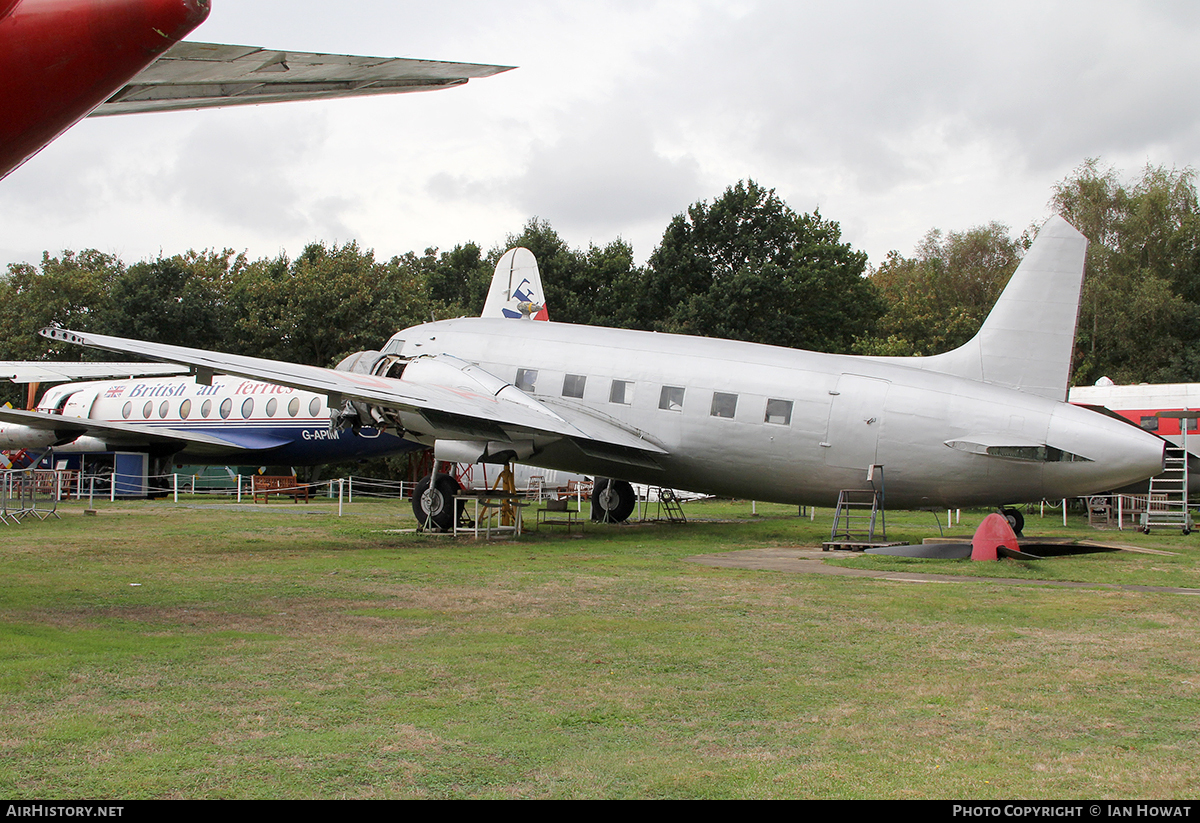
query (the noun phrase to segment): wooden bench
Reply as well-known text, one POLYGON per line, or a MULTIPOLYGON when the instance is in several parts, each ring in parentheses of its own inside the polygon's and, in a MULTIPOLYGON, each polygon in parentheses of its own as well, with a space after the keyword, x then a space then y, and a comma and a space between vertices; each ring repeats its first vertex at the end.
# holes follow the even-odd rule
POLYGON ((296 503, 301 497, 307 504, 309 501, 309 488, 307 484, 299 484, 295 476, 278 476, 252 475, 252 499, 256 504, 261 494, 262 502, 267 503, 270 495, 289 495, 296 503))
POLYGON ((566 526, 569 535, 573 527, 578 526, 582 532, 583 523, 579 516, 579 510, 571 507, 572 500, 567 499, 545 501, 544 507, 537 510, 536 527, 540 529, 541 525, 554 526, 566 526))
POLYGON ((559 500, 590 500, 593 490, 593 481, 589 480, 570 480, 565 488, 561 487, 557 490, 557 496, 559 500))

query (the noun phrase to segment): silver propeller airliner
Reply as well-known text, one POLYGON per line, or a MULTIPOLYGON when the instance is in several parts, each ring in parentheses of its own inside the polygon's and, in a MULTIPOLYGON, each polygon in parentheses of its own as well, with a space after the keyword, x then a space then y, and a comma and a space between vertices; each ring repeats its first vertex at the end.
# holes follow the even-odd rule
MULTIPOLYGON (((601 504, 619 516, 632 507, 629 481, 783 503, 833 505, 840 490, 883 484, 889 507, 996 505, 1078 496, 1127 485, 1162 471, 1164 441, 1126 423, 1065 402, 1087 240, 1057 216, 1046 223, 976 337, 960 348, 929 358, 884 358, 826 354, 734 341, 545 322, 515 322, 497 315, 429 323, 398 332, 380 352, 362 352, 333 370, 52 328, 41 331, 46 337, 191 366, 202 382, 216 372, 327 394, 336 424, 384 427, 433 448, 440 459, 464 462, 520 462, 606 478, 601 504)), ((529 252, 518 248, 503 258, 509 298, 524 319, 544 315, 536 264, 529 252)), ((421 505, 448 517, 443 476, 421 505)))

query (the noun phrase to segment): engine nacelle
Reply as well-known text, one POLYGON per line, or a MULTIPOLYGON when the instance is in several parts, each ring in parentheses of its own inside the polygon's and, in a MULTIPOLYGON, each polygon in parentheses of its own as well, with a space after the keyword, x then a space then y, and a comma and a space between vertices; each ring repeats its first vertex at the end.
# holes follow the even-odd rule
POLYGON ((346 357, 336 366, 334 370, 354 373, 388 377, 400 379, 409 361, 395 354, 386 354, 373 350, 357 352, 346 357))
POLYGON ((14 423, 0 423, 0 449, 38 449, 55 445, 60 439, 56 433, 52 431, 14 423))
POLYGON ((504 464, 508 462, 526 460, 535 453, 535 445, 533 441, 508 441, 504 442, 475 440, 453 440, 437 439, 434 448, 435 458, 440 461, 471 464, 476 463, 504 464))

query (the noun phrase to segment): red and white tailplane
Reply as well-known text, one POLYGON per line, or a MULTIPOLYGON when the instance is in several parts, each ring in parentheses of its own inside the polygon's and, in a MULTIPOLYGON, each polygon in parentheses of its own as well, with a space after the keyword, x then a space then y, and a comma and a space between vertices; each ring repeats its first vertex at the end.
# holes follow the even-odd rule
POLYGON ((498 262, 481 317, 486 318, 508 318, 530 320, 549 320, 545 297, 536 260, 532 252, 524 248, 514 248, 506 252, 498 262))

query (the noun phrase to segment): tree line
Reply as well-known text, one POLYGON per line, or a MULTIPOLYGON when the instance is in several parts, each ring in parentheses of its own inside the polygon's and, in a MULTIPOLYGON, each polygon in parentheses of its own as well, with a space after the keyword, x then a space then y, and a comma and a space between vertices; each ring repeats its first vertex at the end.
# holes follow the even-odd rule
MULTIPOLYGON (((1035 226, 1016 236, 1000 222, 948 233, 932 228, 909 257, 893 251, 876 268, 841 238, 839 225, 818 212, 796 213, 771 189, 743 180, 713 200, 697 202, 673 218, 644 267, 635 264, 633 249, 623 240, 573 249, 544 221, 535 218, 488 252, 474 242, 379 260, 369 248, 311 243, 296 257, 250 259, 231 250, 191 252, 132 263, 92 250, 44 255, 40 264, 10 264, 0 283, 0 359, 65 360, 106 356, 42 339, 36 332, 46 324, 329 367, 356 350, 377 348, 399 329, 432 319, 479 313, 495 263, 506 248, 521 244, 537 256, 552 320, 718 337, 822 351, 888 355, 932 354, 962 344, 975 333, 1032 240, 1035 226)), ((1200 227, 1193 171, 1148 166, 1131 182, 1092 158, 1055 186, 1050 206, 1090 239, 1072 382, 1085 385, 1105 374, 1118 382, 1200 382, 1200 227)))

